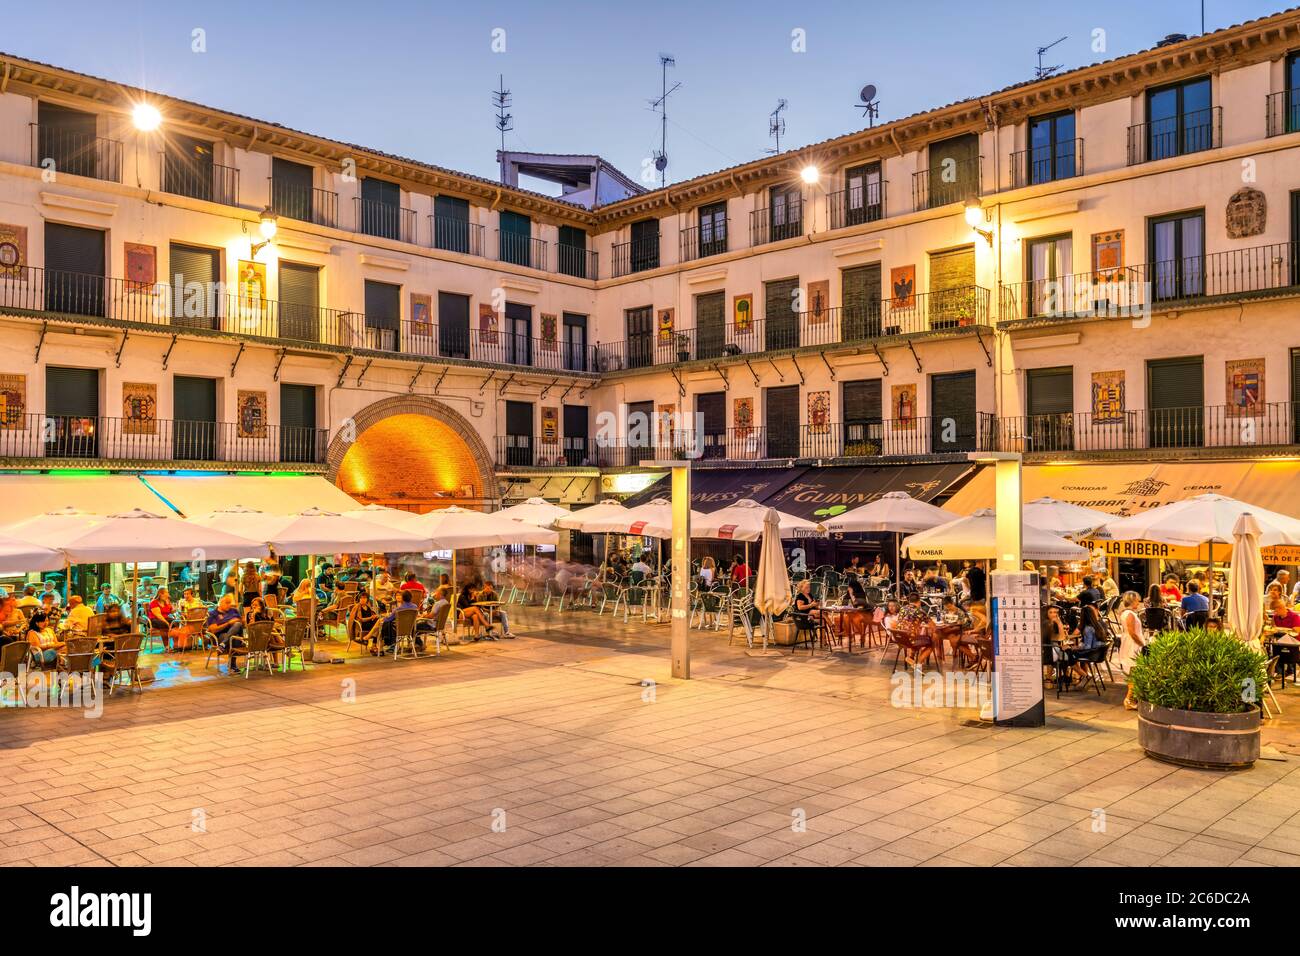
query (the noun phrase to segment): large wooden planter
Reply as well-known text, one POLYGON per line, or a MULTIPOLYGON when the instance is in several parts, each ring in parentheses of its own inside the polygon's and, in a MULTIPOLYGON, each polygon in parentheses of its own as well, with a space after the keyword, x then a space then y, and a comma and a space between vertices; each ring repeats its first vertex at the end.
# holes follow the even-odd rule
POLYGON ((1250 767, 1260 754, 1260 715, 1258 710, 1234 714, 1218 714, 1163 708, 1139 701, 1138 741, 1148 756, 1184 766, 1213 769, 1238 769, 1250 767))

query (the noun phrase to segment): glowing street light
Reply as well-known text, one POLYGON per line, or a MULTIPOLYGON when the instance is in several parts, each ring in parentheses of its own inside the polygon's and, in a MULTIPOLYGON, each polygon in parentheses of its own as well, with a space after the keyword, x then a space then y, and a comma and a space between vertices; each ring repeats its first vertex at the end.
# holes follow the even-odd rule
POLYGON ((801 171, 801 178, 803 182, 810 185, 814 185, 818 183, 820 179, 820 170, 814 165, 807 165, 801 171))
POLYGON ((985 238, 989 245, 993 245, 993 231, 985 227, 989 220, 987 214, 978 198, 973 197, 967 200, 964 213, 966 223, 971 229, 985 238))
POLYGON ((156 107, 148 103, 142 102, 135 105, 132 112, 132 118, 135 128, 143 132, 151 132, 158 129, 162 121, 162 115, 156 107))

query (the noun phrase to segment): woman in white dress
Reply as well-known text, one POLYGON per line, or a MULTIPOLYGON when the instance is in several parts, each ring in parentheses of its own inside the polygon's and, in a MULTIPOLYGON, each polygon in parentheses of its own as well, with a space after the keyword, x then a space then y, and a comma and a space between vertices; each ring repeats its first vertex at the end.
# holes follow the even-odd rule
MULTIPOLYGON (((1133 664, 1142 653, 1146 645, 1140 608, 1142 598, 1135 592, 1129 591, 1124 593, 1121 602, 1122 611, 1120 615, 1121 641, 1116 662, 1123 673, 1128 674, 1133 664)), ((1131 710, 1136 709, 1137 705, 1132 698, 1132 688, 1130 684, 1124 703, 1125 708, 1131 710)))

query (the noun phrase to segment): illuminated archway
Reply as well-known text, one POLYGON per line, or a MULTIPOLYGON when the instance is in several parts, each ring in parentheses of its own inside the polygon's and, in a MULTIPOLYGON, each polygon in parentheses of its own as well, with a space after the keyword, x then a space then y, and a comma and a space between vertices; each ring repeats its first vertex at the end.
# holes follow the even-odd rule
POLYGON ((495 497, 495 481, 490 456, 476 432, 464 417, 446 405, 429 398, 414 396, 386 399, 368 406, 337 431, 329 447, 330 478, 344 491, 361 501, 422 512, 449 504, 478 505, 495 497))

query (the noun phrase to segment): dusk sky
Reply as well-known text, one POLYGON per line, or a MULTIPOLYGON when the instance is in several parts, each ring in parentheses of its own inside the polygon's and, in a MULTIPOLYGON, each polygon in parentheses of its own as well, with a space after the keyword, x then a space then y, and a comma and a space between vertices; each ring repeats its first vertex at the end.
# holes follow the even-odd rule
MULTIPOLYGON (((1067 36, 1044 60, 1070 69, 1149 47, 1166 34, 1200 32, 1200 0, 1110 0, 1065 6, 1028 0, 990 4, 827 2, 549 2, 452 3, 393 0, 299 3, 229 0, 219 3, 65 0, 58 5, 10 4, 0 27, 0 50, 151 89, 292 127, 496 179, 497 138, 490 95, 501 72, 513 94, 514 131, 506 136, 508 148, 555 152, 598 152, 634 178, 659 142, 659 118, 648 107, 660 89, 659 52, 676 56, 668 78, 683 85, 669 101, 669 180, 680 180, 759 157, 769 148, 768 117, 780 98, 788 100, 783 150, 862 128, 866 123, 853 105, 864 83, 878 86, 882 122, 1032 78, 1037 47, 1067 36), (191 52, 194 29, 205 30, 206 53, 191 52), (493 30, 504 29, 505 53, 492 52, 493 30), (806 52, 791 51, 795 30, 805 31, 806 52), (1104 30, 1105 52, 1093 52, 1096 29, 1104 30)), ((1281 10, 1286 0, 1206 0, 1206 29, 1211 30, 1281 10)))

